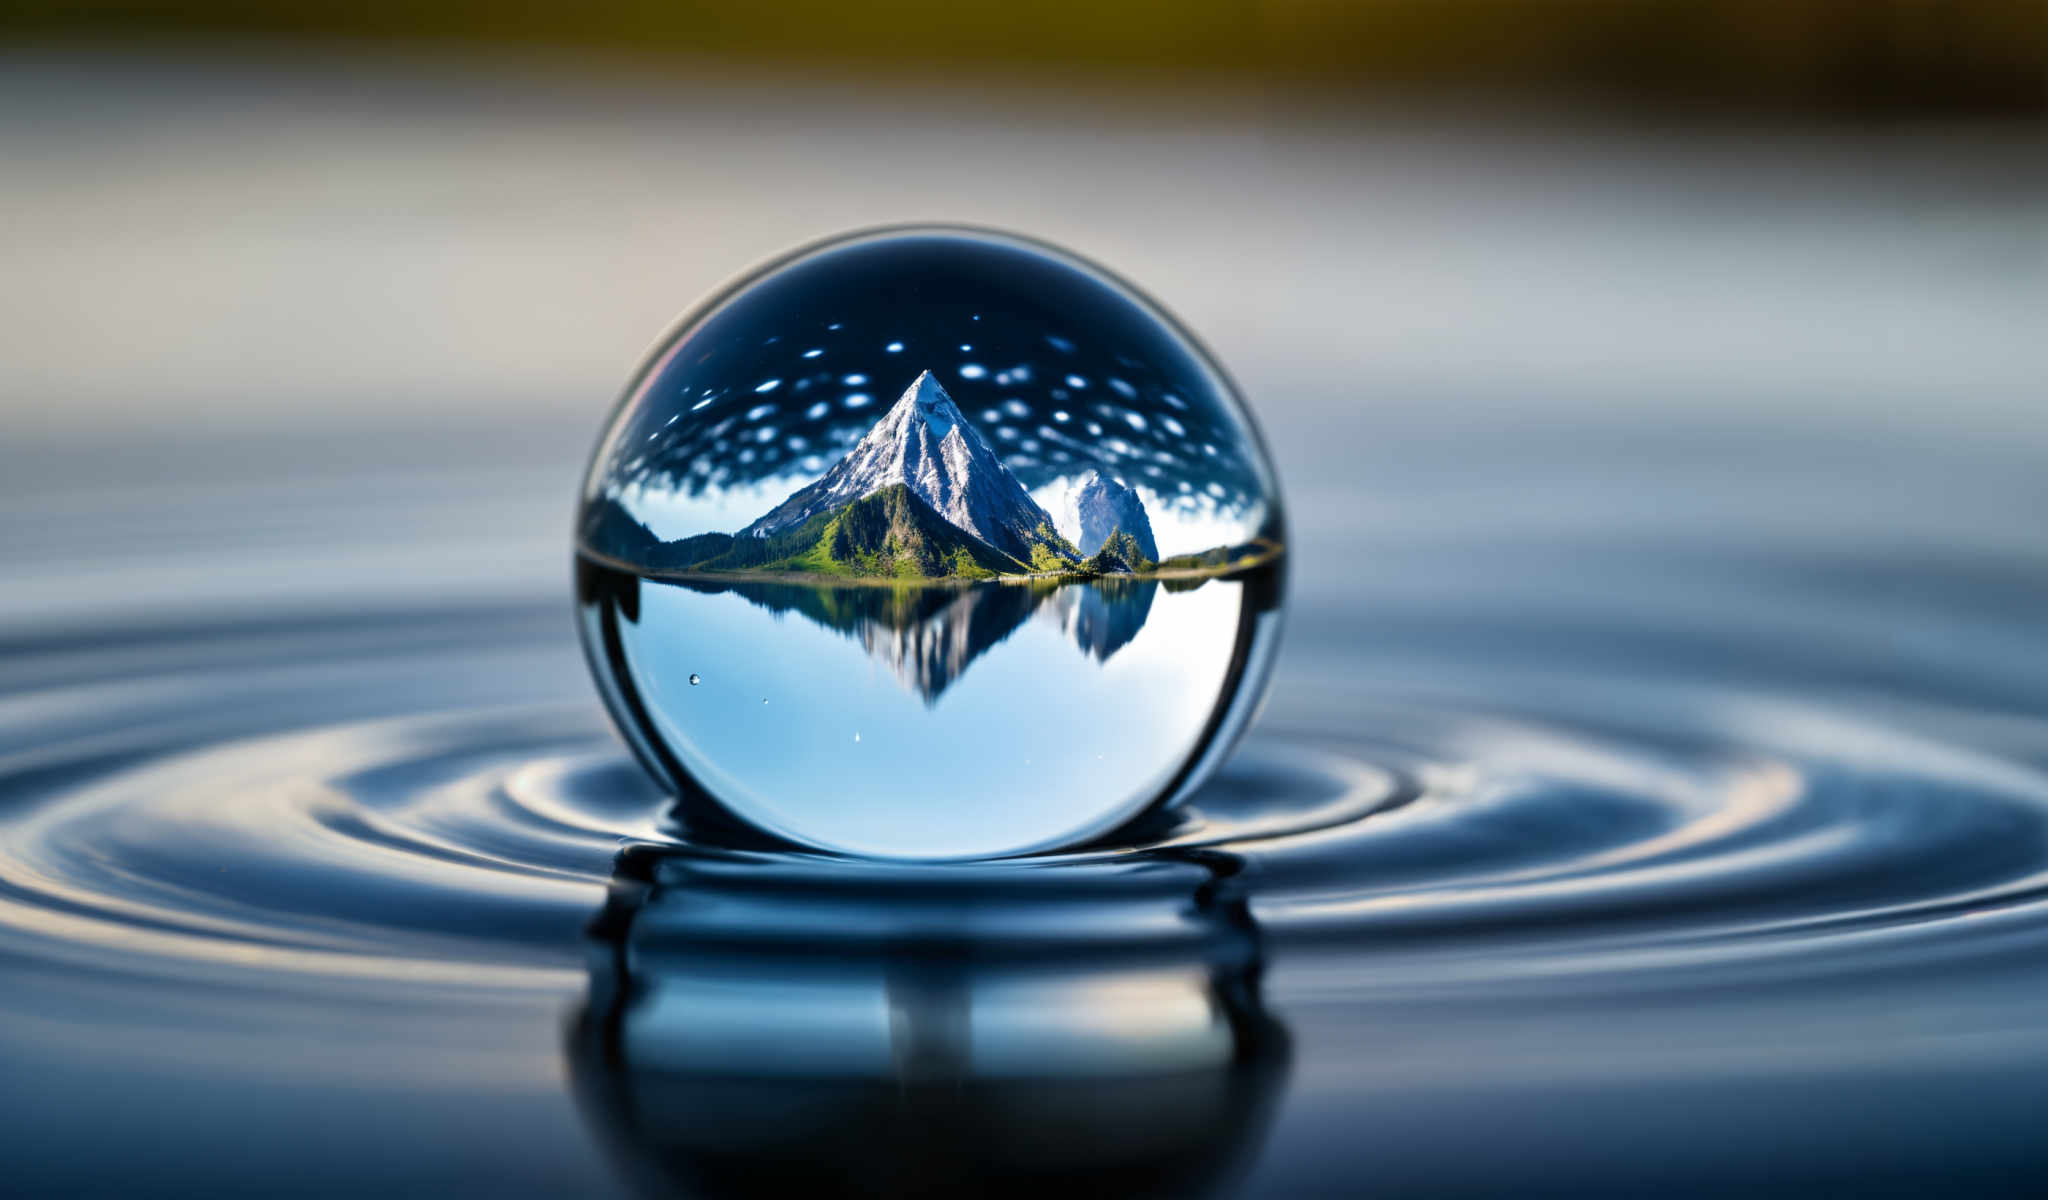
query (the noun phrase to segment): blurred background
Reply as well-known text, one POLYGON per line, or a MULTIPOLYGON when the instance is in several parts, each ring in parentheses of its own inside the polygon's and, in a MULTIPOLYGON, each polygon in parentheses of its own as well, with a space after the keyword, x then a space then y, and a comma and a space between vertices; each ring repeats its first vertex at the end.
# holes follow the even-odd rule
MULTIPOLYGON (((1469 803, 1440 862, 1396 839, 1376 869, 1423 879, 1479 847, 1562 844, 1569 871, 1588 791, 1662 788, 1694 735, 1745 757, 1775 736, 2035 797, 2048 743, 2048 9, 2039 0, 1055 1, 1033 5, 11 0, 0 7, 0 1124, 18 1135, 1 1189, 590 1192, 611 1177, 569 1100, 563 1016, 612 977, 583 970, 578 932, 602 904, 618 829, 641 829, 654 806, 609 746, 570 623, 569 531, 581 470, 618 390, 668 322, 717 283, 782 250, 847 228, 932 218, 1050 238, 1125 274, 1170 307, 1238 377, 1275 455, 1290 506, 1290 622, 1265 730, 1343 739, 1367 762, 1434 697, 1462 720, 1491 704, 1586 729, 1670 718, 1626 756, 1455 723, 1414 735, 1427 754, 1486 778, 1531 759, 1597 785, 1529 800, 1521 825, 1469 803), (394 854, 379 820, 402 808, 425 829, 394 854), (268 954, 341 946, 346 971, 268 954)), ((1293 1073, 1251 1191, 1313 1194, 1370 1177, 1390 1190, 1558 1188, 1642 1195, 1680 1163, 1700 1190, 1792 1175, 1870 1192, 1983 1169, 2039 1180, 2038 933, 1964 979, 1955 957, 1904 957, 1828 976, 1809 948, 1716 977, 1643 953, 1535 996, 1514 991, 1554 964, 1506 957, 1531 931, 1565 926, 1540 900, 1479 939, 1282 954, 1263 979, 1295 1046, 1293 1073)), ((1657 830, 1734 823, 1726 858, 1583 895, 1573 910, 1683 941, 1742 897, 1758 912, 1859 929, 1872 907, 2038 893, 2048 827, 1972 794, 1805 776, 1801 818, 1756 838, 1804 874, 1768 872, 1744 834, 1770 789, 1728 785, 1717 758, 1676 802, 1643 804, 1657 830)))
POLYGON ((1412 529, 1411 501, 1439 520, 1535 521, 1630 481, 1627 456, 1577 454, 1534 491, 1497 470, 1502 455, 1541 464, 1563 446, 1657 441, 1707 486, 1663 501, 1721 510, 1763 490, 1723 485, 1731 469, 1793 473, 1803 502, 1772 518, 1910 535, 1948 501, 2015 481, 1988 466, 2041 448, 2048 211, 2048 18, 2033 0, 1232 3, 830 4, 127 3, 18 0, 0 12, 0 155, 8 165, 0 243, 0 528, 14 572, 3 615, 54 619, 84 603, 210 606, 263 585, 341 594, 374 570, 438 592, 555 582, 579 461, 636 358, 674 315, 716 283, 793 244, 854 226, 926 218, 983 223, 1045 236, 1113 265, 1183 314, 1239 376, 1273 440, 1306 545, 1412 529), (1936 444, 1872 466, 1885 486, 1832 488, 1807 470, 1817 455, 1860 459, 1872 429, 1906 424, 1936 444), (89 543, 126 562, 128 587, 89 598, 30 569, 37 554, 76 554, 89 543), (420 551, 437 520, 471 530, 484 509, 490 534, 420 551), (1338 502, 1361 476, 1397 483, 1338 502))

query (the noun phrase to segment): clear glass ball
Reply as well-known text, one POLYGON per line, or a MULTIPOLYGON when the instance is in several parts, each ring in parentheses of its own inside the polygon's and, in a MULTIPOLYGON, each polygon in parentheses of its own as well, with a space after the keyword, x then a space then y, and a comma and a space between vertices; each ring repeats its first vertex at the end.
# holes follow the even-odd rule
POLYGON ((854 234, 803 248, 726 287, 684 317, 647 357, 606 426, 586 477, 576 529, 580 632, 603 698, 633 752, 677 799, 677 819, 700 830, 856 856, 915 859, 987 858, 1074 847, 1164 819, 1226 755, 1263 693, 1278 633, 1285 555, 1284 520, 1274 472, 1244 404, 1212 357, 1160 306, 1104 269, 1041 242, 981 230, 918 226, 854 234))

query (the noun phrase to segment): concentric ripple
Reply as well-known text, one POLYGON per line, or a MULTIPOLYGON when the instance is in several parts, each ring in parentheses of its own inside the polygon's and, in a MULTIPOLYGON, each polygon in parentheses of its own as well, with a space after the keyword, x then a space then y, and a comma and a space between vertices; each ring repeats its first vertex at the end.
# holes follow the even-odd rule
POLYGON ((17 951, 140 971, 255 970, 278 981, 343 976, 558 988, 581 975, 581 932, 600 902, 622 844, 651 844, 764 870, 799 870, 912 910, 919 888, 1032 878, 1023 906, 1116 870, 1203 854, 1227 856, 1273 953, 1337 951, 1376 989, 1601 977, 1734 979, 1938 958, 2048 919, 2048 780, 2027 764, 1855 725, 1819 710, 1701 690, 1673 717, 1648 704, 1604 722, 1419 700, 1363 702, 1347 715, 1348 734, 1272 720, 1181 818, 1143 843, 982 865, 908 869, 691 844, 587 702, 552 700, 581 686, 546 612, 512 609, 333 620, 282 618, 238 626, 131 633, 116 656, 103 643, 48 642, 9 658, 1 704, 9 716, 0 787, 0 931, 17 951), (393 696, 419 711, 392 714, 393 696))

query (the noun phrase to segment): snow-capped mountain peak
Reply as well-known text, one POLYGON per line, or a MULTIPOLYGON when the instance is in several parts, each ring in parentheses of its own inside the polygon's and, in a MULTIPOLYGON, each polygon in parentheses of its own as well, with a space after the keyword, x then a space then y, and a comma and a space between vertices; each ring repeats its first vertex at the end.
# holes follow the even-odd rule
POLYGON ((1134 489, 1096 470, 1091 470, 1057 499, 1061 511, 1058 526, 1073 542, 1083 557, 1100 550, 1110 534, 1119 530, 1133 537, 1144 557, 1156 560, 1159 556, 1153 529, 1141 498, 1134 489))
POLYGON ((907 402, 912 405, 917 415, 931 432, 942 439, 961 423, 961 415, 950 397, 927 369, 919 374, 898 402, 898 408, 907 402))
POLYGON ((1040 525, 1051 528, 1051 518, 1031 497, 988 442, 975 430, 932 374, 924 370, 847 454, 822 476, 742 531, 742 536, 765 537, 858 500, 884 487, 900 483, 952 524, 1028 565, 1040 525))

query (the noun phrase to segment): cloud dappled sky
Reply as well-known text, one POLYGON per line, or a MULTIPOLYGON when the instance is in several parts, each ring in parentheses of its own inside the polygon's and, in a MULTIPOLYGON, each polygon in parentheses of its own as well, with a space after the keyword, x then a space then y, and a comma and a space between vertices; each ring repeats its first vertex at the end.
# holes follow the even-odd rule
POLYGON ((930 235, 849 242, 772 273, 685 330, 638 382, 624 420, 606 446, 591 489, 616 495, 661 537, 738 529, 831 467, 874 423, 927 368, 1027 488, 1048 493, 1096 468, 1140 489, 1164 549, 1201 549, 1251 536, 1270 509, 1271 487, 1240 412, 1199 350, 1114 283, 1025 243, 967 235, 930 235))

